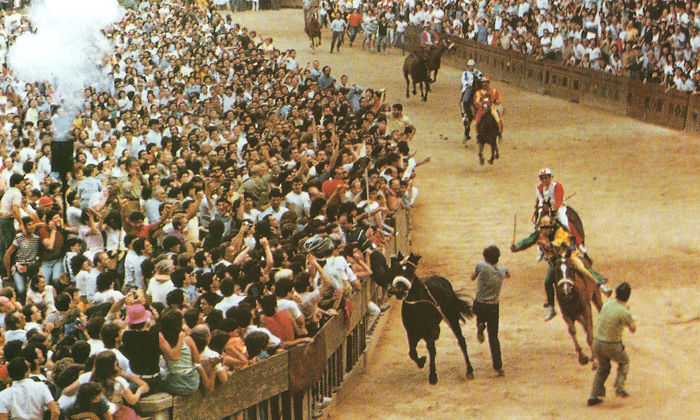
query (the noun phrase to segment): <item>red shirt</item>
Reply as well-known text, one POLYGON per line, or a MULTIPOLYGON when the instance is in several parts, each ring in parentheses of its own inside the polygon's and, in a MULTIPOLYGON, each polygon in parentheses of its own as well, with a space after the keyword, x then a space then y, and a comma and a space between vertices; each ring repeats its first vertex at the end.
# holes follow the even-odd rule
POLYGON ((325 181, 322 185, 322 192, 328 201, 338 187, 342 189, 339 191, 338 198, 339 202, 342 202, 343 197, 344 193, 344 186, 345 181, 341 179, 332 179, 325 181))
POLYGON ((64 239, 64 234, 60 230, 56 230, 56 231, 53 249, 47 249, 43 244, 43 240, 49 238, 51 234, 51 229, 45 224, 41 224, 38 228, 38 234, 42 242, 41 243, 39 254, 40 258, 44 261, 48 261, 56 259, 60 257, 61 255, 64 239))
POLYGON ((294 328, 294 321, 291 315, 288 311, 279 311, 273 316, 264 316, 261 320, 261 326, 267 329, 275 336, 279 338, 284 342, 292 341, 295 339, 294 328))
POLYGON ((351 13, 348 17, 349 22, 349 26, 353 27, 357 27, 361 24, 362 20, 362 14, 358 13, 351 13))

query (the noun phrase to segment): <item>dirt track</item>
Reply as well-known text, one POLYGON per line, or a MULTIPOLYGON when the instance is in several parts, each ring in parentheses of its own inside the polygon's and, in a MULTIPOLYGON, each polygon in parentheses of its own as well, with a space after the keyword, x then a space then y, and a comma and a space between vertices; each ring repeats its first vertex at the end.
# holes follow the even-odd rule
MULTIPOLYGON (((411 145, 420 158, 431 155, 433 162, 419 169, 419 199, 414 214, 413 250, 423 255, 419 270, 422 275, 436 273, 451 279, 456 288, 473 294, 474 286, 467 279, 485 246, 496 243, 503 252, 502 260, 514 276, 502 289, 500 333, 506 377, 495 378, 487 345, 476 342, 473 320, 463 327, 477 379, 465 380, 463 361, 456 341, 444 324, 438 347, 438 385, 428 385, 427 370, 419 370, 407 355, 407 344, 398 309, 393 311, 360 385, 355 389, 343 389, 339 406, 330 413, 332 419, 457 419, 466 418, 491 419, 670 418, 683 414, 692 418, 700 417, 700 389, 697 384, 700 361, 700 324, 696 321, 680 324, 668 323, 700 316, 700 294, 695 280, 700 269, 700 224, 696 220, 700 206, 697 187, 700 147, 697 138, 552 98, 544 97, 496 81, 505 103, 506 140, 501 146, 501 159, 493 166, 478 166, 474 145, 463 148, 457 99, 461 69, 443 68, 426 104, 417 97, 406 99, 400 69, 403 61, 399 51, 382 56, 343 46, 341 54, 329 54, 330 33, 324 30, 324 45, 313 55, 310 50, 300 9, 275 12, 246 12, 233 19, 274 38, 278 48, 297 48, 300 66, 314 59, 331 66, 334 78, 347 73, 352 81, 366 87, 387 88, 387 102, 403 102, 407 114, 418 128, 418 136, 411 145), (608 382, 609 397, 600 407, 585 407, 593 376, 590 367, 579 366, 562 317, 543 323, 545 263, 535 263, 535 250, 510 255, 507 249, 511 241, 514 213, 518 215, 518 239, 532 232, 530 218, 539 168, 549 166, 568 194, 577 193, 568 203, 577 209, 586 227, 588 248, 598 270, 615 284, 628 280, 633 287, 630 305, 638 320, 638 333, 624 337, 631 363, 627 389, 633 395, 624 401, 612 396, 612 377, 608 382)), ((580 343, 586 339, 579 328, 580 343)), ((419 354, 427 353, 421 344, 419 354)))

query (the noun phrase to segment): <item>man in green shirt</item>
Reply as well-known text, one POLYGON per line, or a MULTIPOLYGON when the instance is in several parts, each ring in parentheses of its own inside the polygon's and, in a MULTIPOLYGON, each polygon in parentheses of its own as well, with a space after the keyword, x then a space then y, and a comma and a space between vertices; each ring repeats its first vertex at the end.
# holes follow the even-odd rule
POLYGON ((618 397, 627 398, 629 395, 624 386, 629 368, 629 360, 622 342, 622 334, 626 326, 631 333, 635 333, 636 329, 635 319, 627 305, 631 292, 631 287, 627 282, 623 282, 615 289, 615 300, 610 300, 603 305, 598 318, 598 323, 593 344, 593 352, 599 363, 594 379, 590 397, 587 402, 589 406, 600 404, 606 392, 604 384, 611 370, 611 361, 618 363, 617 375, 614 386, 618 397))

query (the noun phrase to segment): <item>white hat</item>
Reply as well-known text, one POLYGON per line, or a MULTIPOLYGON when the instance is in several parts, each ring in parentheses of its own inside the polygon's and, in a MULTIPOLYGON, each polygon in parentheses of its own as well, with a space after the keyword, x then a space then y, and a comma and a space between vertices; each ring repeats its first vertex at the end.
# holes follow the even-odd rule
POLYGON ((475 61, 472 59, 470 59, 467 64, 469 66, 473 66, 475 65, 475 61))

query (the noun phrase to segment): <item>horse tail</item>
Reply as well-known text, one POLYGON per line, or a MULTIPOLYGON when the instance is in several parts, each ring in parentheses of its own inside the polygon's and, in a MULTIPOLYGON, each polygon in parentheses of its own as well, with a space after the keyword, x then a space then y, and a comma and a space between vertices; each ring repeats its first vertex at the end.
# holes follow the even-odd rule
POLYGON ((466 319, 471 319, 474 315, 473 309, 471 304, 464 300, 456 296, 457 305, 459 310, 460 316, 460 320, 463 321, 466 319))

